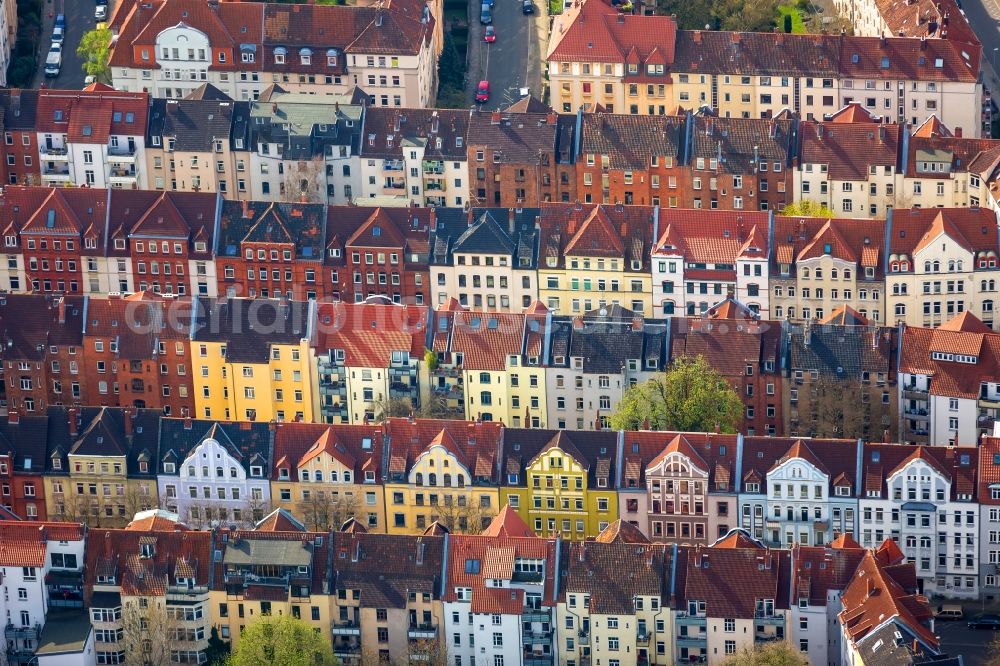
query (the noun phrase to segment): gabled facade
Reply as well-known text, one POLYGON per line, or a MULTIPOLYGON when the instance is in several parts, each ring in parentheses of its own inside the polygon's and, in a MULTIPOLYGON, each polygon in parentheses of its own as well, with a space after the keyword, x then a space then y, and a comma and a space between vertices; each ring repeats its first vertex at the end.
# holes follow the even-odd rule
POLYGON ((974 503, 977 453, 972 447, 906 447, 868 443, 864 448, 864 475, 865 491, 859 501, 861 517, 859 534, 861 546, 872 547, 891 537, 906 558, 915 565, 917 578, 926 594, 936 593, 953 598, 976 598, 979 593, 978 564, 979 514, 974 503))
POLYGON ((181 516, 185 523, 196 529, 207 529, 218 525, 253 526, 270 512, 271 498, 268 477, 271 467, 273 444, 273 431, 271 424, 246 422, 231 424, 187 418, 161 420, 157 464, 157 483, 162 508, 181 516))
POLYGON ((44 521, 48 519, 44 480, 42 475, 45 468, 48 420, 44 415, 23 415, 15 410, 9 410, 5 419, 0 419, 0 503, 6 511, 21 519, 28 521, 44 521))
POLYGON ((1000 591, 998 583, 998 565, 1000 565, 1000 438, 987 436, 981 439, 978 448, 978 460, 976 486, 976 500, 980 507, 979 518, 979 584, 984 599, 988 602, 996 599, 1000 591))

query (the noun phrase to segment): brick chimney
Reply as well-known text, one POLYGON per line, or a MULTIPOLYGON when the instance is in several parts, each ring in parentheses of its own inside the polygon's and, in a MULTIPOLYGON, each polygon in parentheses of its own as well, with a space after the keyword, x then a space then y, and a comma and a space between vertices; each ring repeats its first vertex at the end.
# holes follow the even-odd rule
POLYGON ((501 123, 502 115, 500 111, 491 112, 491 121, 490 121, 492 125, 498 125, 501 123))
POLYGON ((547 124, 552 126, 556 125, 558 119, 558 115, 554 111, 550 111, 547 115, 547 124))
POLYGON ((135 416, 135 410, 130 407, 123 408, 123 418, 124 430, 126 437, 131 437, 133 434, 133 420, 135 416))
POLYGON ((963 131, 962 127, 956 127, 953 133, 956 138, 962 138, 963 135, 963 131))
POLYGON ((189 416, 184 418, 184 421, 183 426, 184 430, 192 430, 193 428, 193 419, 189 416))
POLYGON ((75 408, 70 408, 67 412, 68 427, 70 436, 75 437, 78 435, 78 424, 77 420, 78 410, 75 408))
POLYGON ((8 425, 15 425, 19 424, 19 418, 20 416, 18 411, 14 410, 8 410, 8 425))
POLYGON ((61 326, 65 324, 66 312, 66 308, 65 297, 61 296, 58 302, 58 322, 61 326))

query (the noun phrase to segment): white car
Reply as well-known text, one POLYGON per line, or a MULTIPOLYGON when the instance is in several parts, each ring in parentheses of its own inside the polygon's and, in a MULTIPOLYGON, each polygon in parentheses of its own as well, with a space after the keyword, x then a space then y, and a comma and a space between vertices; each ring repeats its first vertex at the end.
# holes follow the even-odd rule
POLYGON ((107 5, 100 4, 102 5, 96 5, 95 12, 95 20, 99 22, 107 20, 107 15, 108 9, 107 5))
POLYGON ((64 32, 63 28, 59 27, 55 27, 53 31, 52 38, 53 43, 57 43, 61 44, 64 40, 64 32))

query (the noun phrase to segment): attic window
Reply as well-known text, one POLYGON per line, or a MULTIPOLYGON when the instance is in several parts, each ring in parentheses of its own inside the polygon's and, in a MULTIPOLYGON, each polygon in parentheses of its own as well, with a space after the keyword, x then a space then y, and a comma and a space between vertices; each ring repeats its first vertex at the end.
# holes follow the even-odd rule
POLYGON ((154 544, 148 543, 140 543, 140 558, 150 558, 154 556, 154 544))
POLYGON ((994 454, 993 457, 993 465, 1000 466, 1000 454, 994 454))
POLYGON ((121 122, 122 118, 122 113, 119 111, 117 111, 113 113, 113 122, 117 123, 121 122))
POLYGON ((63 111, 61 110, 55 110, 54 113, 54 120, 57 122, 61 122, 63 119, 63 111))
POLYGON ((872 451, 871 456, 871 461, 874 463, 878 463, 880 460, 880 452, 878 451, 872 451))
POLYGON ((935 69, 936 68, 943 68, 943 59, 941 58, 936 58, 934 62, 935 69))
POLYGON ((880 68, 884 69, 888 69, 890 65, 890 61, 888 57, 882 57, 880 63, 880 68))
POLYGON ((860 59, 859 54, 855 53, 851 55, 851 60, 853 64, 858 64, 860 59))
POLYGON ((93 132, 92 126, 90 125, 87 125, 83 126, 82 131, 83 136, 91 136, 93 132))
POLYGON ((474 559, 467 559, 465 562, 465 574, 474 574, 479 575, 481 568, 481 561, 474 559))

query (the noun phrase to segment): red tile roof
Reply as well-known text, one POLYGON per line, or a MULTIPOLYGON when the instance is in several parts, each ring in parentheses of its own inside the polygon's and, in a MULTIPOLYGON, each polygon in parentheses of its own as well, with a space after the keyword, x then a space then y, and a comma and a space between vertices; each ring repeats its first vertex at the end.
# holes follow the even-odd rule
POLYGON ((528 526, 520 516, 507 503, 492 520, 488 527, 482 533, 483 536, 495 537, 536 537, 535 533, 528 526))
POLYGON ((511 355, 520 356, 523 348, 524 324, 525 315, 513 313, 487 313, 462 311, 454 314, 454 328, 451 340, 451 351, 463 353, 463 367, 467 370, 503 371, 506 367, 507 357, 511 355))
POLYGON ((317 306, 317 323, 316 350, 321 354, 333 349, 344 350, 344 367, 385 368, 391 365, 393 352, 406 352, 413 358, 423 358, 428 312, 426 306, 369 303, 324 302, 317 306))
POLYGON ((789 607, 788 589, 790 569, 790 551, 749 548, 697 548, 689 549, 686 553, 686 561, 677 570, 678 581, 676 609, 687 609, 687 601, 705 601, 707 617, 749 619, 755 617, 756 601, 768 599, 774 600, 776 614, 789 607))
POLYGON ((613 227, 607 215, 601 207, 595 207, 583 221, 564 249, 564 254, 592 257, 602 256, 611 257, 621 257, 624 252, 622 240, 618 233, 613 227))
POLYGON ((828 243, 832 256, 865 267, 874 267, 877 278, 883 276, 881 255, 885 241, 885 220, 875 219, 834 219, 782 216, 775 216, 774 237, 775 250, 772 269, 778 274, 778 264, 791 263, 793 267, 801 259, 824 255, 828 243))
MULTIPOLYGON (((623 487, 638 487, 645 488, 645 477, 655 469, 655 461, 662 461, 661 452, 680 435, 703 463, 708 474, 708 489, 714 492, 736 492, 737 488, 731 483, 736 474, 736 457, 737 435, 709 433, 684 433, 641 431, 627 431, 624 435, 624 466, 622 482, 623 487)), ((691 459, 694 464, 698 464, 696 459, 691 459)))
POLYGON ((287 511, 283 508, 279 507, 266 516, 254 526, 255 531, 284 532, 306 532, 305 526, 287 511))
POLYGON ((167 586, 176 584, 176 577, 193 577, 197 586, 208 585, 211 557, 212 533, 206 531, 164 530, 152 525, 147 529, 114 530, 92 529, 88 532, 86 556, 85 582, 86 596, 92 594, 98 570, 115 576, 123 595, 143 596, 147 595, 158 596, 165 594, 167 586), (140 543, 152 546, 152 556, 140 556, 140 543))
MULTIPOLYGON (((364 608, 406 608, 411 594, 426 594, 435 599, 439 598, 444 554, 444 538, 436 536, 336 532, 333 536, 333 548, 334 588, 338 590, 358 590, 364 608)), ((319 578, 326 581, 325 567, 319 567, 325 574, 319 578)), ((451 537, 449 551, 455 538, 451 537)))
POLYGON ((493 483, 497 483, 496 459, 499 439, 503 432, 503 425, 498 422, 470 422, 462 420, 389 418, 383 426, 390 442, 389 461, 389 475, 396 477, 405 477, 418 457, 427 450, 433 440, 444 430, 462 455, 462 460, 468 461, 470 474, 476 478, 484 478, 493 483))
POLYGON ((982 382, 994 381, 1000 374, 1000 334, 976 332, 958 332, 949 330, 903 327, 900 343, 899 373, 930 375, 929 392, 933 395, 972 399, 978 399, 982 382), (975 356, 978 361, 974 364, 935 359, 932 354, 937 352, 975 356))
POLYGON ((896 618, 917 635, 927 646, 937 649, 939 641, 929 628, 932 621, 932 614, 926 598, 917 594, 916 588, 905 587, 898 582, 900 575, 891 569, 898 568, 908 568, 912 574, 914 570, 914 563, 885 565, 879 562, 871 551, 866 551, 858 567, 841 595, 843 609, 838 617, 841 625, 851 640, 856 642, 891 618, 896 618))
POLYGON ((180 522, 178 514, 159 509, 154 509, 137 513, 124 529, 134 531, 173 531, 177 530, 182 531, 190 529, 184 523, 180 522))
POLYGON ((852 123, 828 123, 813 121, 803 121, 800 128, 801 160, 803 164, 828 164, 828 177, 832 180, 867 181, 870 166, 886 166, 895 168, 898 164, 902 129, 897 125, 874 125, 868 122, 852 123))
POLYGON ((597 541, 563 542, 562 547, 566 554, 562 565, 566 570, 562 595, 569 593, 589 593, 589 610, 591 614, 614 615, 634 615, 636 611, 636 598, 640 596, 663 597, 672 564, 669 546, 662 544, 638 544, 620 540, 608 543, 597 541))
MULTIPOLYGON (((652 63, 664 64, 668 72, 674 58, 675 35, 677 28, 675 19, 665 16, 640 16, 621 13, 608 3, 598 0, 583 0, 555 20, 547 57, 549 61, 573 61, 593 63, 601 62, 620 63, 630 57, 641 63, 648 61, 652 63)), ((645 66, 640 66, 640 72, 645 72, 645 66)), ((665 83, 670 81, 665 77, 661 77, 665 83)))
POLYGON ((981 439, 978 447, 979 461, 978 459, 977 494, 978 502, 985 505, 1000 506, 1000 500, 992 499, 992 488, 1000 488, 1000 437, 986 436, 981 439))
POLYGON ((788 438, 761 437, 749 436, 744 438, 743 467, 739 477, 744 480, 751 476, 760 477, 761 493, 767 493, 766 479, 768 473, 777 465, 793 456, 808 461, 829 477, 829 493, 832 497, 835 492, 834 485, 843 485, 845 481, 851 486, 852 495, 858 491, 857 468, 857 441, 845 439, 811 439, 807 441, 788 438))
POLYGON ((744 529, 731 529, 726 536, 716 541, 712 546, 713 548, 730 549, 756 549, 761 551, 765 550, 764 546, 759 542, 751 537, 744 529))
POLYGON ((79 541, 83 539, 83 526, 77 523, 22 521, 2 520, 0 524, 0 567, 43 567, 46 563, 46 540, 71 541, 79 541))
POLYGON ((636 526, 631 523, 619 518, 599 533, 595 541, 603 543, 613 543, 620 542, 632 544, 650 544, 649 539, 636 526))
POLYGON ((829 122, 839 124, 866 123, 877 123, 876 117, 866 109, 858 102, 851 102, 830 116, 829 122))
MULTIPOLYGON (((894 259, 893 255, 910 260, 910 272, 914 271, 915 254, 946 235, 961 247, 974 255, 974 261, 981 253, 996 252, 1000 242, 1000 236, 992 211, 980 208, 924 209, 912 209, 893 211, 890 239, 890 262, 894 259)), ((969 271, 975 267, 969 266, 969 271)))
POLYGON ((575 253, 585 257, 587 252, 594 252, 597 257, 607 256, 606 247, 622 248, 615 256, 624 259, 626 271, 636 262, 642 267, 636 270, 649 271, 654 208, 646 206, 636 206, 583 204, 543 203, 538 220, 542 241, 539 257, 554 258, 558 266, 568 266, 566 254, 574 238, 579 239, 572 245, 575 253), (611 239, 611 235, 617 235, 617 240, 611 239), (595 209, 600 209, 600 213, 595 215, 595 209), (591 227, 584 232, 584 226, 591 227))
POLYGON ((864 447, 863 469, 865 490, 880 492, 883 498, 889 498, 888 487, 888 478, 904 469, 906 465, 918 459, 922 460, 938 471, 951 482, 951 499, 956 500, 959 495, 973 495, 975 490, 978 453, 971 447, 934 447, 924 446, 916 447, 900 444, 866 443, 864 447))
POLYGON ((375 469, 374 483, 379 484, 383 481, 378 470, 381 465, 383 446, 383 430, 381 426, 340 424, 334 425, 292 422, 284 422, 275 425, 273 467, 271 471, 271 481, 297 480, 299 463, 308 454, 318 455, 317 443, 323 441, 324 451, 330 440, 341 461, 350 460, 355 484, 366 482, 364 470, 375 469), (282 470, 287 471, 287 477, 282 478, 282 470), (324 440, 327 432, 332 434, 324 440))
POLYGON ((148 93, 141 92, 126 92, 113 90, 79 91, 57 90, 40 90, 38 100, 37 131, 49 133, 66 133, 68 142, 77 143, 107 145, 110 135, 144 137, 146 130, 149 101, 148 93))
POLYGON ((766 361, 779 361, 781 339, 780 324, 776 322, 742 322, 738 320, 732 322, 692 317, 673 317, 670 321, 670 360, 681 358, 693 359, 701 355, 718 372, 731 380, 745 377, 747 364, 759 368, 766 361))
POLYGON ((875 4, 882 19, 888 27, 889 34, 914 38, 945 39, 956 42, 962 42, 973 45, 979 45, 980 41, 970 26, 957 0, 875 0, 875 4))
POLYGON ((756 211, 708 211, 692 209, 660 208, 659 223, 663 232, 653 248, 654 254, 680 255, 690 262, 712 264, 735 264, 738 257, 748 255, 766 257, 768 250, 766 231, 769 225, 767 213, 756 211))
POLYGON ((487 579, 512 580, 514 560, 521 558, 544 561, 544 590, 542 600, 543 606, 553 606, 556 570, 555 553, 555 541, 543 539, 533 536, 521 537, 504 534, 478 535, 453 535, 449 536, 447 572, 443 601, 457 601, 456 588, 471 588, 473 612, 496 614, 520 614, 524 606, 524 597, 519 595, 511 596, 515 592, 523 592, 508 587, 501 590, 487 586, 487 579))
POLYGON ((811 606, 826 606, 828 591, 840 592, 848 584, 866 553, 849 535, 843 534, 836 539, 830 547, 804 546, 796 544, 793 548, 793 560, 796 567, 793 573, 793 604, 799 599, 806 598, 811 606))
POLYGON ((822 324, 845 326, 868 326, 870 321, 848 305, 842 305, 833 310, 825 319, 821 320, 822 324))

